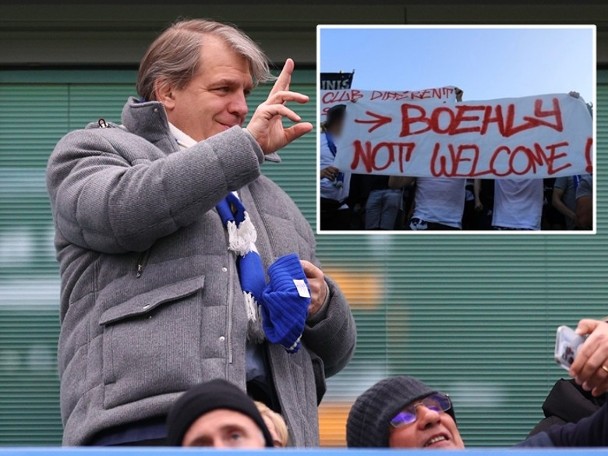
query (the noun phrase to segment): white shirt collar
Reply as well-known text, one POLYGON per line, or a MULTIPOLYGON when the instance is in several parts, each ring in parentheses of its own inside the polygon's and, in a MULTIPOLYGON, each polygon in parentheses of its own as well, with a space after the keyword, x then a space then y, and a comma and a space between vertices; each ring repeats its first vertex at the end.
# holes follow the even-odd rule
POLYGON ((186 149, 193 146, 198 142, 169 122, 169 127, 172 134, 180 148, 181 149, 186 149))

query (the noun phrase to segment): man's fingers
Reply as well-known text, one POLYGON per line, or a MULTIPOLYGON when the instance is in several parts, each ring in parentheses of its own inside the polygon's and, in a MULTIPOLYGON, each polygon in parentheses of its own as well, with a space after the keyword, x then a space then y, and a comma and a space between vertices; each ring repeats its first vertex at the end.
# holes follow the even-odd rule
POLYGON ((288 143, 293 141, 298 138, 308 133, 313 130, 313 124, 306 122, 302 122, 304 123, 299 123, 290 127, 285 129, 284 132, 288 143))
POLYGON ((579 321, 579 322, 575 332, 580 335, 586 335, 590 333, 602 323, 601 321, 589 319, 583 319, 579 321))
POLYGON ((570 374, 578 378, 584 378, 585 373, 584 370, 587 365, 589 358, 593 355, 597 348, 597 344, 591 335, 579 348, 576 353, 576 356, 571 366, 570 370, 570 374))
POLYGON ((308 310, 310 316, 318 312, 326 298, 327 288, 324 277, 323 271, 311 263, 305 260, 301 260, 301 264, 307 278, 311 292, 311 303, 308 310))
POLYGON ((589 335, 584 343, 578 350, 574 361, 570 370, 570 374, 583 382, 589 377, 598 366, 596 365, 599 356, 599 361, 602 362, 608 357, 608 324, 600 320, 584 319, 579 322, 575 332, 581 335, 589 335))
POLYGON ((583 383, 589 380, 596 372, 603 365, 606 363, 608 356, 607 347, 603 344, 598 344, 597 340, 588 339, 583 346, 579 349, 572 367, 578 381, 583 383))
POLYGON ((323 272, 313 264, 310 262, 305 260, 301 260, 300 262, 302 266, 304 272, 307 278, 322 278, 323 276, 323 272))
POLYGON ((593 391, 605 391, 608 385, 608 372, 601 368, 601 364, 600 366, 594 373, 590 378, 583 382, 583 388, 587 390, 592 392, 592 394, 596 395, 593 391))
POLYGON ((309 280, 309 286, 313 300, 319 294, 320 290, 320 285, 318 280, 309 280))
POLYGON ((292 59, 288 58, 285 63, 283 68, 272 89, 270 92, 270 96, 274 95, 277 92, 281 91, 288 90, 290 85, 291 80, 291 76, 295 65, 292 59))
POLYGON ((321 170, 321 176, 324 177, 331 179, 334 179, 337 172, 339 172, 338 169, 332 166, 328 166, 328 167, 321 170))
POLYGON ((596 386, 592 378, 597 372, 606 361, 606 354, 600 351, 596 351, 589 357, 583 367, 579 373, 577 377, 585 383, 590 383, 591 387, 596 386))
POLYGON ((316 267, 311 263, 305 260, 300 260, 301 265, 306 277, 314 277, 314 269, 316 269, 316 267))
POLYGON ((261 111, 264 116, 269 120, 273 117, 278 115, 286 117, 295 122, 299 122, 302 118, 292 110, 281 104, 273 104, 271 105, 265 105, 261 111))
POLYGON ((283 104, 289 101, 294 101, 302 104, 309 102, 309 96, 301 93, 286 90, 282 90, 270 95, 269 96, 266 101, 267 104, 283 104))
POLYGON ((597 387, 592 390, 592 395, 596 397, 597 397, 607 392, 608 390, 608 381, 605 381, 603 384, 597 387))
POLYGON ((591 391, 600 389, 604 388, 605 389, 608 384, 608 373, 603 369, 601 365, 593 374, 587 381, 583 382, 583 386, 587 391, 591 391))
POLYGON ((308 122, 299 123, 302 119, 296 112, 285 106, 286 101, 295 101, 299 103, 305 103, 309 101, 309 96, 292 91, 283 88, 289 78, 283 74, 288 74, 293 68, 293 62, 289 58, 280 79, 271 92, 266 102, 259 105, 246 128, 260 145, 265 154, 274 152, 312 130, 313 126, 308 122), (298 124, 286 129, 282 123, 284 117, 298 124))
POLYGON ((579 378, 581 371, 587 360, 588 357, 580 348, 569 370, 569 375, 575 378, 579 378))

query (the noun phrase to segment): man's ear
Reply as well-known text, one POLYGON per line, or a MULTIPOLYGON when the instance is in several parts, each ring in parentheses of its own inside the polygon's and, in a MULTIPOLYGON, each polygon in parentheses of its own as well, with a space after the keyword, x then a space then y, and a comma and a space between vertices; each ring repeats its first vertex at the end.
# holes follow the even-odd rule
POLYGON ((171 111, 175 106, 175 100, 172 86, 168 81, 163 79, 164 80, 157 80, 154 85, 154 92, 156 100, 163 104, 167 112, 171 111))

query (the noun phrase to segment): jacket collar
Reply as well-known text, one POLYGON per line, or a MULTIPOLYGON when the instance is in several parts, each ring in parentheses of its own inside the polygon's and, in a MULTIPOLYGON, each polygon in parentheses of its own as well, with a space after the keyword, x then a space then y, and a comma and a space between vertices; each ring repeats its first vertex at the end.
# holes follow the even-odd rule
POLYGON ((122 111, 122 124, 131 132, 147 140, 159 148, 167 153, 178 151, 179 148, 170 130, 168 121, 164 107, 160 102, 154 101, 148 101, 140 102, 136 97, 129 97, 122 111))

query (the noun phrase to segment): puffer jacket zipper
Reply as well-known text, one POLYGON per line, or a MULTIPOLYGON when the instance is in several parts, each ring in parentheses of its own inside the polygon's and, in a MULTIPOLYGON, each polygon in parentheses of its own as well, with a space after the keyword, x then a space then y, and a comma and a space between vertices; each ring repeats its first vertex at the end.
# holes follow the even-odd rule
POLYGON ((148 261, 148 259, 150 255, 150 249, 149 249, 140 254, 137 261, 136 278, 140 278, 142 275, 145 267, 148 261))
POLYGON ((232 339, 232 327, 233 311, 234 289, 234 281, 236 265, 236 261, 233 252, 230 255, 232 261, 230 261, 229 275, 228 302, 228 319, 227 332, 226 339, 228 347, 228 364, 232 364, 233 360, 232 339))

